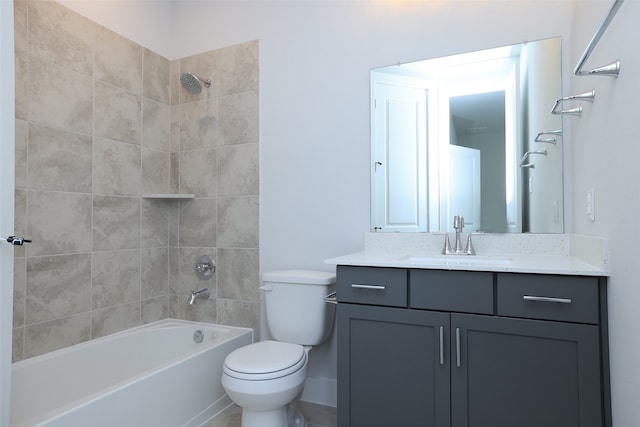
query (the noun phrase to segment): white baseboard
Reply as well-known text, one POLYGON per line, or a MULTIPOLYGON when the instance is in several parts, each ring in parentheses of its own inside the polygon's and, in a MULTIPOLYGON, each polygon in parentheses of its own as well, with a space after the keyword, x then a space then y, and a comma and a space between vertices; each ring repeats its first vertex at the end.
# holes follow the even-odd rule
POLYGON ((301 399, 303 401, 322 405, 326 406, 337 407, 337 382, 335 379, 316 377, 307 377, 303 393, 301 399))

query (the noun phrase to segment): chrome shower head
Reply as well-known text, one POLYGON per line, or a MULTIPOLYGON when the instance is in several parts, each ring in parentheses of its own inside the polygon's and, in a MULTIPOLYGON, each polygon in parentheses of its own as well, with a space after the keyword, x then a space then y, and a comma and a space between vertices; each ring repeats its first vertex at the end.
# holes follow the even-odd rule
POLYGON ((202 89, 201 81, 206 87, 210 87, 211 83, 211 80, 204 80, 194 74, 189 72, 184 72, 186 73, 181 73, 180 78, 181 83, 184 88, 189 92, 196 95, 200 93, 202 89))

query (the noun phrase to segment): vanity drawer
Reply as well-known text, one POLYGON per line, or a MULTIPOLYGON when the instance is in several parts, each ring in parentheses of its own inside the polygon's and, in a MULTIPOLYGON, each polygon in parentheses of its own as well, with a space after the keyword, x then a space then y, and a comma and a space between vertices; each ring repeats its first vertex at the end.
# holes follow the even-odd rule
POLYGON ((339 303, 347 302, 374 305, 401 307, 407 307, 407 269, 397 268, 359 267, 345 266, 337 266, 336 296, 339 303))
POLYGON ((502 316, 519 317, 587 323, 599 324, 599 310, 598 279, 589 277, 561 276, 526 274, 498 274, 497 283, 497 314, 502 316))
POLYGON ((486 314, 493 314, 494 310, 493 285, 493 273, 485 272, 427 270, 412 269, 409 274, 409 306, 412 308, 486 314))

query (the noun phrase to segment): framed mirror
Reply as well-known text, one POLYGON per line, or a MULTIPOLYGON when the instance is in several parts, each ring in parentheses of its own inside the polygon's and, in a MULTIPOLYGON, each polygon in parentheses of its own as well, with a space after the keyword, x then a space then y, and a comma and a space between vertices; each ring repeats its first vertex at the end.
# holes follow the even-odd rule
POLYGON ((466 231, 480 231, 496 233, 560 233, 564 232, 562 116, 550 114, 554 102, 562 97, 561 78, 561 39, 553 38, 544 40, 374 69, 370 73, 371 97, 371 205, 372 231, 389 232, 420 232, 451 231, 454 215, 463 215, 466 231))

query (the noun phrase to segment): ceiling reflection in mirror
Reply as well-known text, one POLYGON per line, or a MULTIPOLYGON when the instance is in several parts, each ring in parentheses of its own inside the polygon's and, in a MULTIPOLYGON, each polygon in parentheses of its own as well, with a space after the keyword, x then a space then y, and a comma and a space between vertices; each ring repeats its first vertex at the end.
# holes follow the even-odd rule
POLYGON ((419 232, 452 231, 453 216, 464 216, 465 232, 476 231, 495 233, 560 233, 564 232, 562 117, 550 113, 555 101, 562 97, 561 80, 561 39, 553 38, 544 40, 374 69, 371 73, 371 121, 372 189, 371 206, 372 230, 382 232, 419 232))

